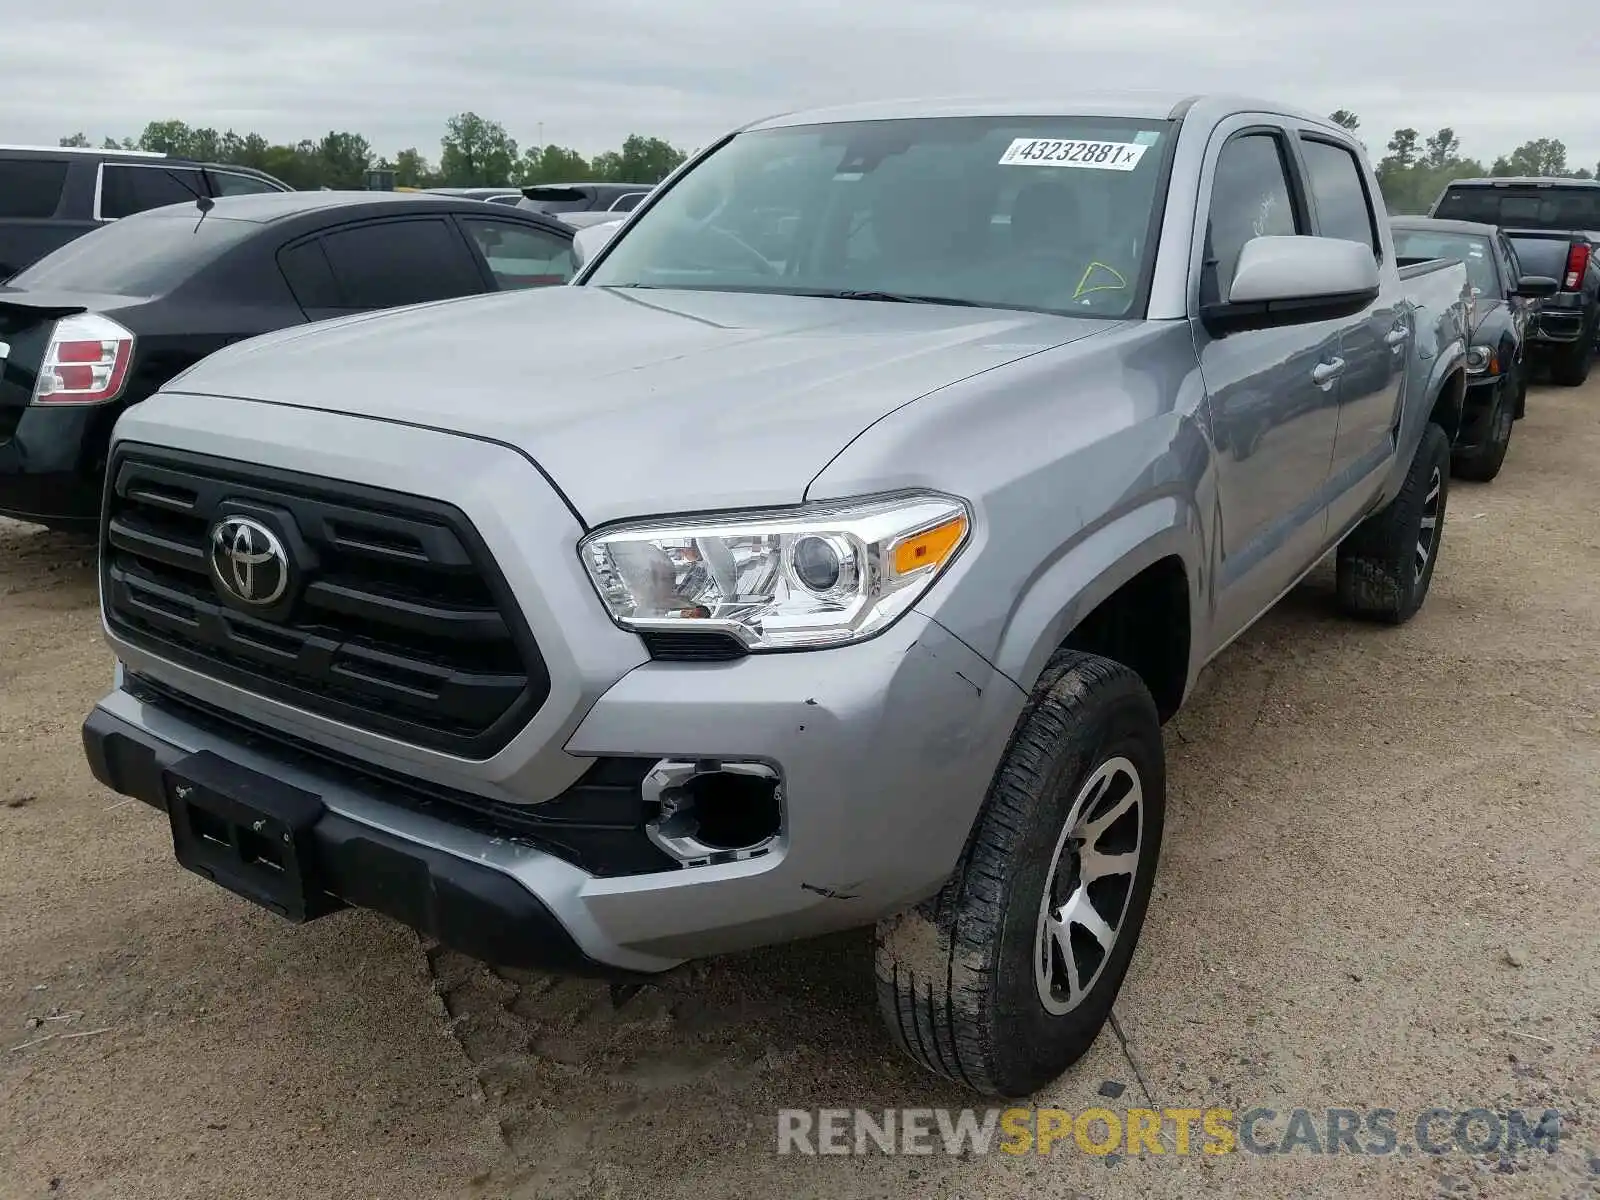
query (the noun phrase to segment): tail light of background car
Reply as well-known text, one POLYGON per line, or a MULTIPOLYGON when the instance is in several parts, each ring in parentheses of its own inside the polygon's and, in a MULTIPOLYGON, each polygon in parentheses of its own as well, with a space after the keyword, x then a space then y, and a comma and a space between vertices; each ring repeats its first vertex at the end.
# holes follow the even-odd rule
POLYGON ((79 314, 63 318, 56 323, 43 357, 32 399, 36 405, 95 404, 114 400, 122 392, 132 358, 135 338, 131 332, 113 320, 96 314, 79 314))
POLYGON ((1571 291, 1579 290, 1591 256, 1591 246, 1587 243, 1576 243, 1570 247, 1563 286, 1564 290, 1571 291))

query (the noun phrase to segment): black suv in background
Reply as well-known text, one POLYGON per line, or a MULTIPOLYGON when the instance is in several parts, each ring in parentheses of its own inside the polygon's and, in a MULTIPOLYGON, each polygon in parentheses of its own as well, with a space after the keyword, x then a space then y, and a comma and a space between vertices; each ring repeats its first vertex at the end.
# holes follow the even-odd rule
POLYGON ((1443 220, 1475 222, 1501 227, 1511 243, 1523 274, 1557 278, 1562 289, 1542 301, 1538 319, 1527 340, 1530 358, 1547 361, 1555 384, 1577 387, 1586 381, 1600 343, 1600 181, 1566 178, 1514 177, 1456 180, 1448 184, 1427 215, 1443 220))
POLYGON ((60 147, 0 146, 0 282, 8 278, 55 249, 109 221, 173 203, 193 202, 200 195, 216 197, 291 190, 288 185, 262 172, 245 167, 205 163, 148 152, 60 147))

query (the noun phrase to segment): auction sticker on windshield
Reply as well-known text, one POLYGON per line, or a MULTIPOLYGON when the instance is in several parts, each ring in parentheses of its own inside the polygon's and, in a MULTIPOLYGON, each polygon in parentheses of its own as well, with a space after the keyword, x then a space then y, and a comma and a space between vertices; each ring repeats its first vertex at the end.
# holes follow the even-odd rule
POLYGON ((1000 165, 1060 166, 1123 171, 1134 171, 1148 147, 1143 144, 1111 141, 1047 139, 1022 137, 1014 140, 999 160, 1000 165))

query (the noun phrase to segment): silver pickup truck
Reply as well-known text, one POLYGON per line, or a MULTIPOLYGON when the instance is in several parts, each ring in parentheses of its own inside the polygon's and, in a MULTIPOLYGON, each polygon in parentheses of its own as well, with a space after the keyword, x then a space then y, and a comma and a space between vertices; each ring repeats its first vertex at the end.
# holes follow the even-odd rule
POLYGON ((378 910, 479 958, 518 967, 649 976, 694 958, 875 922, 878 992, 894 1039, 925 1066, 985 1093, 1023 1096, 1061 1074, 1093 1041, 1124 978, 1153 888, 1166 803, 1161 723, 1179 709, 1202 667, 1332 551, 1341 605, 1358 618, 1402 623, 1423 603, 1438 556, 1465 377, 1468 282, 1459 262, 1397 267, 1376 183, 1357 142, 1325 120, 1255 100, 1101 96, 1045 103, 897 104, 787 115, 744 126, 686 164, 610 237, 595 229, 575 286, 426 305, 270 334, 214 354, 121 417, 112 449, 100 556, 104 625, 118 659, 116 685, 85 721, 85 747, 97 778, 166 812, 181 864, 296 921, 352 904, 378 910))

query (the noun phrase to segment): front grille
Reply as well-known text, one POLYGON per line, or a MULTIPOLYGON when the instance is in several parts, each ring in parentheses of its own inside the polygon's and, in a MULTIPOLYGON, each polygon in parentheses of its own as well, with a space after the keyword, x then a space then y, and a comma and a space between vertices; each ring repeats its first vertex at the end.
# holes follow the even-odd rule
POLYGON ((468 757, 489 757, 525 725, 550 693, 548 670, 503 577, 465 515, 450 505, 393 492, 166 450, 120 446, 109 468, 100 565, 107 623, 124 640, 215 678, 353 726, 468 757), (220 517, 242 514, 260 518, 278 533, 296 567, 295 585, 276 608, 254 612, 225 599, 211 572, 208 534, 220 517))

